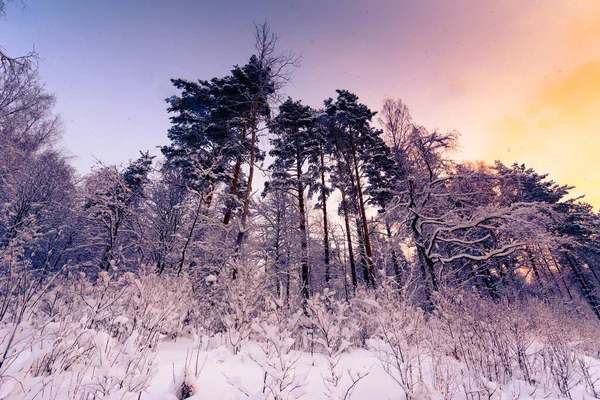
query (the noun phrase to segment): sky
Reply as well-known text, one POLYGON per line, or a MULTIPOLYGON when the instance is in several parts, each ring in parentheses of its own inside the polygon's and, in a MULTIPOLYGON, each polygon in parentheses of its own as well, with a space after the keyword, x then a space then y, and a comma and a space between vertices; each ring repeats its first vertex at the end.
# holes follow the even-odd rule
POLYGON ((140 0, 25 0, 26 10, 14 3, 9 5, 6 18, 0 21, 0 45, 12 56, 25 54, 33 48, 42 56, 40 71, 49 91, 57 94, 57 111, 63 117, 65 132, 61 145, 74 156, 73 163, 81 174, 86 174, 98 159, 110 165, 136 158, 140 149, 159 154, 157 147, 167 144, 168 116, 164 99, 177 93, 170 83, 170 78, 205 79, 226 75, 234 64, 244 64, 252 53, 254 22, 267 21, 280 37, 279 48, 302 54, 302 63, 284 93, 318 108, 326 98, 335 96, 335 89, 349 89, 374 110, 380 110, 384 97, 401 98, 410 108, 414 121, 430 129, 458 130, 462 147, 452 156, 458 160, 520 162, 560 183, 575 185, 573 196, 586 195, 585 201, 600 207, 600 0, 454 0, 375 0, 369 1, 347 0, 166 1, 140 0))

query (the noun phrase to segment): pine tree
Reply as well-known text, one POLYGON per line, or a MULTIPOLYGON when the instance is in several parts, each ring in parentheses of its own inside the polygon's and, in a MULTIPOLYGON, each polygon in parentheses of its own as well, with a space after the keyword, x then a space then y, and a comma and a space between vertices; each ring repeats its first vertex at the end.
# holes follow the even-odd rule
POLYGON ((270 126, 272 131, 277 136, 271 141, 273 148, 270 153, 275 158, 271 168, 273 172, 269 186, 270 190, 283 190, 288 191, 293 190, 296 198, 299 214, 299 227, 301 242, 301 290, 304 300, 309 297, 308 241, 306 227, 305 189, 309 186, 311 176, 304 169, 305 165, 309 158, 314 158, 319 146, 318 141, 314 134, 314 112, 309 106, 304 106, 299 102, 295 102, 288 98, 279 108, 279 113, 270 126))
POLYGON ((358 102, 357 96, 345 90, 337 90, 338 95, 336 100, 328 99, 325 103, 325 111, 329 119, 329 132, 335 143, 337 156, 344 158, 344 165, 347 170, 347 175, 352 183, 351 187, 356 194, 360 223, 361 236, 364 241, 364 248, 368 270, 368 285, 375 286, 375 269, 369 229, 366 212, 366 202, 364 194, 362 179, 364 170, 363 163, 374 137, 379 135, 378 131, 372 128, 370 124, 374 113, 365 105, 358 102))
POLYGON ((318 144, 317 148, 309 160, 309 173, 312 177, 309 189, 309 194, 311 197, 318 192, 318 200, 315 207, 321 208, 323 217, 323 245, 324 253, 323 262, 325 266, 325 284, 329 283, 331 276, 330 263, 331 265, 331 253, 329 237, 329 224, 327 212, 327 199, 331 192, 331 188, 327 184, 326 175, 329 171, 330 167, 326 162, 326 157, 330 145, 327 140, 326 118, 323 114, 316 117, 314 129, 315 138, 318 144))
POLYGON ((176 168, 182 170, 182 177, 188 186, 194 190, 207 192, 218 183, 228 181, 228 170, 232 161, 243 158, 245 147, 240 133, 243 129, 239 119, 239 114, 245 112, 238 97, 239 88, 235 79, 230 76, 223 78, 214 78, 210 81, 192 82, 180 79, 172 80, 174 86, 181 91, 181 95, 167 99, 170 105, 168 112, 176 114, 170 118, 172 125, 167 134, 172 144, 161 149, 167 161, 166 168, 176 168))

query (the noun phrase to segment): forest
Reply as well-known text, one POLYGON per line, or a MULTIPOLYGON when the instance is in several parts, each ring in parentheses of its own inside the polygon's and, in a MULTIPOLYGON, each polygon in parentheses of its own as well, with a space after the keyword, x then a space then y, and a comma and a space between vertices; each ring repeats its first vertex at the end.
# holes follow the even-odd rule
POLYGON ((173 78, 172 97, 165 100, 171 124, 158 157, 142 148, 139 157, 121 165, 98 164, 81 177, 57 143, 64 124, 54 110, 56 99, 41 81, 35 57, 12 58, 2 52, 0 71, 0 399, 82 399, 211 398, 197 382, 203 372, 201 354, 219 348, 236 358, 252 347, 251 362, 258 370, 254 385, 227 375, 232 398, 273 399, 318 398, 306 393, 307 377, 301 371, 305 354, 321 356, 319 388, 330 399, 350 399, 377 374, 343 362, 352 352, 367 351, 382 375, 390 379, 388 399, 600 398, 600 214, 582 199, 570 197, 571 186, 555 183, 546 173, 518 164, 454 161, 459 144, 459 132, 428 130, 412 119, 409 107, 399 98, 383 98, 381 110, 372 110, 346 88, 327 94, 319 108, 312 108, 284 92, 302 58, 277 47, 278 37, 266 23, 256 25, 255 46, 246 62, 217 77, 173 78), (168 394, 148 391, 157 369, 156 348, 179 339, 194 340, 196 352, 186 353, 182 373, 173 377, 168 394))

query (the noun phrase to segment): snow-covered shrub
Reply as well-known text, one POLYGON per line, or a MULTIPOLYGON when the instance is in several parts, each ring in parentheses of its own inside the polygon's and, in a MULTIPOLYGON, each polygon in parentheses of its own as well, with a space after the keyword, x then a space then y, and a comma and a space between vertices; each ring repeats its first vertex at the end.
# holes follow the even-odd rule
POLYGON ((577 361, 578 362, 579 372, 587 392, 597 399, 600 399, 600 377, 595 375, 592 368, 596 367, 599 362, 597 359, 591 362, 589 358, 583 357, 580 356, 577 361))
POLYGON ((256 354, 252 354, 251 357, 261 368, 264 374, 262 391, 264 399, 297 399, 305 393, 303 388, 306 384, 306 374, 299 373, 296 368, 301 355, 293 350, 295 340, 293 336, 293 332, 287 329, 281 324, 272 324, 265 321, 256 320, 252 325, 252 328, 259 337, 258 345, 261 350, 256 354))
MULTIPOLYGON (((597 326, 596 320, 582 318, 563 304, 550 298, 542 300, 533 298, 516 301, 495 301, 467 292, 456 291, 437 295, 435 299, 436 308, 433 317, 429 322, 431 329, 442 338, 432 339, 432 362, 432 369, 447 368, 449 363, 455 363, 460 372, 460 381, 466 396, 491 396, 499 391, 501 386, 515 380, 525 381, 530 385, 543 385, 563 396, 570 397, 572 388, 585 380, 586 372, 578 360, 594 355, 592 351, 598 336, 591 333, 590 326, 597 326)), ((589 393, 593 393, 595 383, 587 384, 589 393)))
POLYGON ((558 389, 559 393, 566 397, 571 398, 571 389, 579 383, 579 375, 577 365, 577 350, 576 345, 570 342, 561 336, 551 334, 548 338, 549 340, 542 347, 541 352, 545 382, 548 386, 552 386, 558 389))
POLYGON ((378 359, 384 371, 397 382, 404 392, 407 399, 418 397, 424 382, 422 358, 425 351, 424 342, 424 335, 425 317, 422 311, 406 302, 400 301, 393 303, 388 302, 381 304, 373 302, 373 306, 378 328, 376 335, 368 341, 369 347, 378 359))
POLYGON ((368 348, 368 342, 377 332, 378 328, 378 324, 376 312, 378 305, 374 298, 376 297, 374 293, 368 291, 361 287, 357 292, 355 297, 350 302, 349 316, 347 323, 354 334, 352 338, 355 345, 360 346, 364 348, 368 348))
POLYGON ((115 267, 108 271, 101 271, 93 282, 84 273, 75 272, 62 279, 57 279, 34 294, 35 301, 28 306, 27 319, 20 321, 2 321, 0 325, 0 346, 5 350, 0 367, 0 390, 12 399, 33 397, 42 399, 104 397, 135 398, 147 388, 154 373, 152 350, 161 336, 175 337, 184 331, 187 317, 194 305, 189 284, 185 277, 127 273, 119 275, 115 267))
POLYGON ((235 267, 236 273, 235 280, 231 268, 226 268, 220 273, 216 282, 211 283, 213 290, 210 294, 211 298, 205 300, 209 303, 204 311, 211 313, 220 321, 220 329, 225 336, 232 353, 237 355, 243 343, 252 335, 252 323, 259 313, 264 302, 265 288, 264 277, 260 276, 260 272, 249 266, 238 263, 235 267))
POLYGON ((135 274, 128 272, 119 276, 116 270, 99 272, 96 282, 90 282, 83 273, 69 278, 62 286, 55 289, 44 299, 46 307, 41 310, 51 315, 62 311, 71 313, 87 328, 107 332, 122 342, 135 331, 140 346, 155 347, 157 340, 162 336, 176 337, 184 333, 195 304, 191 290, 191 285, 185 276, 180 276, 147 274, 143 273, 135 274))
POLYGON ((0 250, 0 383, 5 384, 7 380, 15 380, 8 372, 14 365, 22 360, 28 346, 35 344, 39 339, 39 335, 36 335, 36 324, 33 320, 33 316, 39 308, 43 297, 63 274, 66 266, 52 272, 33 267, 31 260, 25 257, 25 244, 34 239, 34 235, 29 230, 25 230, 15 239, 5 241, 0 250))
MULTIPOLYGON (((519 315, 512 313, 508 304, 498 305, 487 299, 465 292, 438 294, 435 300, 436 307, 435 314, 438 329, 447 339, 446 353, 461 361, 462 365, 465 370, 464 374, 478 379, 481 377, 488 381, 498 382, 502 384, 507 383, 515 374, 520 364, 524 366, 530 365, 530 361, 523 357, 529 357, 528 350, 529 343, 522 336, 518 330, 526 326, 521 324, 519 315), (511 329, 515 331, 511 341, 511 329), (515 316, 518 321, 512 321, 515 316)), ((474 390, 486 390, 485 386, 474 390)))
POLYGON ((368 374, 368 371, 347 369, 341 368, 340 361, 343 354, 352 347, 352 338, 359 326, 350 322, 350 304, 334 298, 335 293, 325 288, 322 294, 317 293, 307 301, 306 312, 306 326, 311 335, 310 340, 317 345, 317 350, 324 356, 328 372, 322 376, 327 392, 328 398, 338 400, 346 399, 350 397, 357 383, 368 374))
POLYGON ((147 388, 154 373, 153 357, 148 347, 139 347, 135 333, 121 344, 109 334, 86 328, 75 322, 67 321, 49 325, 42 329, 31 327, 26 333, 36 340, 24 347, 15 347, 19 354, 0 377, 0 391, 7 396, 2 399, 63 399, 107 398, 111 396, 128 399, 134 399, 147 388), (10 386, 11 381, 19 384, 10 386))
POLYGON ((323 293, 317 293, 311 298, 307 300, 306 313, 306 321, 305 326, 310 328, 312 335, 311 339, 313 343, 317 345, 317 349, 327 354, 331 354, 342 352, 351 346, 351 341, 352 333, 349 328, 348 322, 349 314, 349 306, 346 302, 335 299, 334 292, 324 289, 323 293))
POLYGON ((138 330, 140 335, 140 344, 147 345, 154 348, 160 336, 176 337, 188 333, 189 329, 193 328, 191 318, 195 309, 195 303, 190 282, 185 276, 166 275, 158 276, 151 273, 137 278, 132 275, 128 275, 129 282, 135 289, 131 296, 127 309, 118 322, 130 324, 132 330, 138 330))

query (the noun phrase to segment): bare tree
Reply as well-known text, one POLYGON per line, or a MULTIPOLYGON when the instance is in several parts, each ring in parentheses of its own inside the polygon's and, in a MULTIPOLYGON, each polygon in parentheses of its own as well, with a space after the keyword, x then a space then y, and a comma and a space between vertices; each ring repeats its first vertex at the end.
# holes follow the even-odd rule
MULTIPOLYGON (((16 71, 21 68, 29 68, 35 65, 39 59, 35 49, 26 55, 24 56, 12 57, 7 54, 0 45, 0 69, 16 71)), ((6 12, 8 4, 13 3, 19 3, 23 9, 27 8, 24 0, 0 0, 0 18, 5 18, 8 12, 6 12)))

